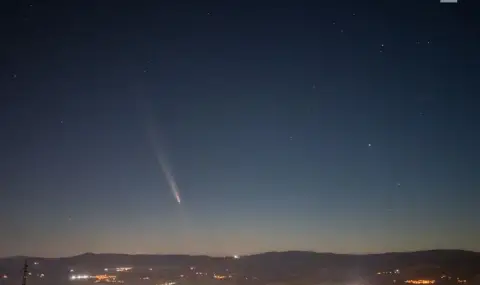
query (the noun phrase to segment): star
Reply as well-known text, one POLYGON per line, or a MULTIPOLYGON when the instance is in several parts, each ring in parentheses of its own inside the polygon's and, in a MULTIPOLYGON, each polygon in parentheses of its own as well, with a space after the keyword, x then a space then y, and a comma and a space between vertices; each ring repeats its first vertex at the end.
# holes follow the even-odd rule
POLYGON ((369 147, 371 147, 373 145, 369 143, 368 146, 369 147))
POLYGON ((16 74, 12 74, 12 78, 16 79, 17 77, 17 75, 16 74))

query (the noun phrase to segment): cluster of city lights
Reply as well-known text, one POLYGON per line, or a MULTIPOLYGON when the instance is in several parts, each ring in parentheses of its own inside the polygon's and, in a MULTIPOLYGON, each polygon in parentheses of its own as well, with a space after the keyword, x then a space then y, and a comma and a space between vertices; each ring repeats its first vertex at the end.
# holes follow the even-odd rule
POLYGON ((85 280, 90 278, 90 276, 88 275, 71 275, 70 278, 70 280, 85 280))
POLYGON ((395 269, 393 272, 391 271, 377 272, 377 275, 383 275, 396 274, 400 274, 400 270, 399 269, 395 269))
POLYGON ((97 283, 101 282, 110 283, 115 283, 117 282, 116 277, 115 275, 108 275, 104 274, 102 275, 97 275, 93 277, 97 280, 94 281, 97 283))
POLYGON ((405 283, 412 284, 434 284, 435 282, 435 280, 406 280, 405 283))
POLYGON ((156 284, 159 285, 174 285, 177 283, 175 282, 164 282, 166 283, 156 284))
POLYGON ((213 275, 214 279, 221 280, 229 278, 232 278, 232 275, 227 276, 223 275, 219 275, 215 274, 213 275))
MULTIPOLYGON (((435 280, 408 280, 404 282, 410 284, 434 284, 435 282, 435 280)), ((468 283, 467 282, 466 280, 457 278, 457 283, 462 284, 468 283)), ((440 277, 443 278, 441 279, 448 278, 450 279, 451 278, 445 275, 444 275, 440 277)))
MULTIPOLYGON (((114 268, 113 271, 120 272, 129 272, 134 268, 132 267, 116 267, 118 268, 114 268)), ((106 272, 109 272, 110 271, 109 268, 104 268, 105 273, 106 272)))

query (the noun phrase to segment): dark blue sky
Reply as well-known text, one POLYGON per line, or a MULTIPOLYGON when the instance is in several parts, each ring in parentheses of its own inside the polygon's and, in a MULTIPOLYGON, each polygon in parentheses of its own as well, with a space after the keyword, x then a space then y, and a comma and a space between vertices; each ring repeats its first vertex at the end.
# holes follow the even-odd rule
POLYGON ((432 1, 184 1, 26 1, 2 1, 0 99, 0 218, 2 246, 0 256, 19 254, 61 256, 89 252, 242 254, 270 250, 309 250, 335 252, 376 252, 442 248, 480 249, 479 217, 480 137, 478 131, 480 98, 479 9, 467 0, 455 5, 432 1), (178 185, 182 202, 178 205, 155 154, 160 151, 178 185))

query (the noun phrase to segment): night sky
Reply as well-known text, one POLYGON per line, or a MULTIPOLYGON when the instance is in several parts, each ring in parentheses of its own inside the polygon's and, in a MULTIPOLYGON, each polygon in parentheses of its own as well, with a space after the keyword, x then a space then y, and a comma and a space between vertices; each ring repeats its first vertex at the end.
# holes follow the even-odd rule
POLYGON ((275 250, 313 250, 323 252, 356 253, 445 248, 480 250, 480 133, 480 11, 478 3, 459 0, 459 4, 441 4, 437 1, 322 1, 198 1, 12 1, 1 1, 0 88, 0 256, 23 254, 42 256, 66 256, 85 252, 152 253, 177 253, 223 255, 244 254, 275 250), (176 182, 181 203, 177 202, 171 181, 176 182))

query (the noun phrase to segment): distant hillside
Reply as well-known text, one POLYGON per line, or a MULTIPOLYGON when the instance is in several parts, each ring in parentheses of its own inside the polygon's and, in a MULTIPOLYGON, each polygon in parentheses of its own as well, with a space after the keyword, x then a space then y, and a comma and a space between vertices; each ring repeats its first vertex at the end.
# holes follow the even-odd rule
MULTIPOLYGON (((77 256, 58 258, 49 258, 29 257, 30 260, 39 262, 45 270, 66 270, 66 268, 79 266, 87 268, 100 268, 118 266, 175 266, 179 267, 198 266, 213 268, 227 266, 243 272, 256 275, 278 275, 287 272, 294 272, 300 274, 313 274, 321 270, 330 269, 337 269, 353 271, 359 274, 371 274, 375 271, 422 267, 441 268, 458 274, 472 276, 480 272, 480 253, 460 250, 431 250, 429 251, 407 252, 376 254, 354 255, 297 251, 281 252, 269 252, 247 256, 243 256, 239 259, 202 256, 176 255, 140 255, 118 254, 98 254, 88 253, 77 256)), ((21 268, 24 257, 0 258, 0 269, 16 269, 21 268)))

